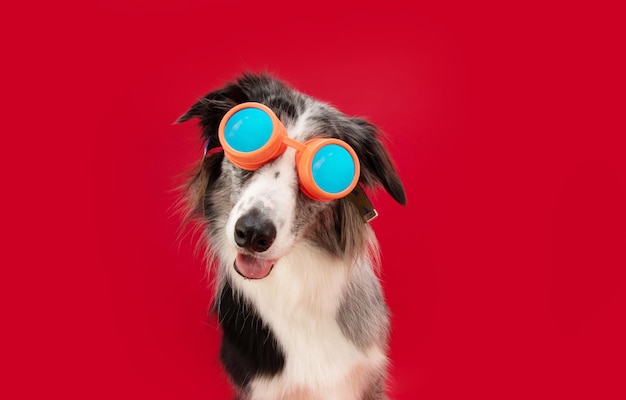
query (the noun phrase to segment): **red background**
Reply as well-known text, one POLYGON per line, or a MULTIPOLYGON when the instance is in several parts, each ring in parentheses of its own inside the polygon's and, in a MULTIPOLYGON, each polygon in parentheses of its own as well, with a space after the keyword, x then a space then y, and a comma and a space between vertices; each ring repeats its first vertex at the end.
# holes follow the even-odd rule
POLYGON ((382 244, 384 285, 393 316, 390 393, 394 399, 485 399, 626 398, 626 284, 626 178, 624 105, 624 13, 602 1, 547 3, 480 2, 419 4, 394 2, 301 2, 100 0, 91 2, 3 3, 0 13, 2 64, 2 221, 1 290, 0 397, 7 399, 53 398, 76 399, 227 399, 229 387, 217 361, 218 328, 206 315, 211 296, 192 234, 177 240, 179 218, 172 211, 179 174, 200 161, 201 149, 195 124, 171 125, 197 98, 245 70, 273 72, 306 93, 332 103, 348 114, 365 116, 385 130, 408 196, 407 207, 398 206, 383 192, 375 197, 381 217, 373 223, 382 244))

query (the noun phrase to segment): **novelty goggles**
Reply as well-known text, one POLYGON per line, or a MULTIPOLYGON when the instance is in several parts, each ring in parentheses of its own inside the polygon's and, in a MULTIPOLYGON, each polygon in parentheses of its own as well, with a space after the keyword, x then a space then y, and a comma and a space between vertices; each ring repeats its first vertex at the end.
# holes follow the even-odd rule
POLYGON ((286 129, 271 109, 260 103, 248 102, 236 106, 227 112, 221 121, 218 134, 225 155, 234 165, 247 170, 256 170, 283 154, 289 146, 296 149, 296 167, 302 192, 314 200, 327 201, 342 198, 352 192, 358 182, 360 171, 359 159, 353 149, 346 142, 333 138, 316 138, 303 143, 288 137, 286 129))

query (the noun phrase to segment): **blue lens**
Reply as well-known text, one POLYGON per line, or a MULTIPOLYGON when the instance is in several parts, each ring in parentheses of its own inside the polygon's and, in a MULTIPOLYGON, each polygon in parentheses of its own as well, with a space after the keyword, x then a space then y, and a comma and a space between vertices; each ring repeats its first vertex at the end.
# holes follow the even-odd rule
POLYGON ((353 180, 355 172, 355 165, 351 155, 345 148, 335 144, 330 144, 320 148, 313 157, 312 166, 312 176, 318 187, 328 193, 340 193, 349 187, 353 180))
POLYGON ((244 108, 233 114, 226 123, 224 130, 224 137, 228 145, 236 151, 245 152, 251 152, 259 149, 269 141, 273 131, 273 125, 270 116, 265 112, 256 108, 244 108))

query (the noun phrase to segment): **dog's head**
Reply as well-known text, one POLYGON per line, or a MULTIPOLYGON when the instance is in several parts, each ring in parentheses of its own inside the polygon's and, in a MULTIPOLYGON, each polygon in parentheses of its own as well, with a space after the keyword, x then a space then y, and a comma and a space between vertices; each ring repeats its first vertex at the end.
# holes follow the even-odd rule
POLYGON ((306 196, 299 188, 294 149, 288 148, 282 155, 254 171, 243 170, 225 158, 218 139, 218 127, 223 117, 232 107, 245 102, 256 102, 267 106, 275 113, 285 127, 290 137, 302 142, 317 137, 341 139, 351 146, 359 158, 361 170, 360 183, 368 187, 382 186, 398 203, 405 204, 404 188, 380 139, 380 133, 374 125, 360 118, 348 117, 332 107, 303 94, 268 76, 247 74, 234 82, 201 98, 177 122, 198 118, 202 129, 202 138, 207 144, 207 153, 188 185, 187 198, 191 215, 206 224, 210 250, 225 264, 234 265, 238 272, 248 278, 263 278, 269 274, 273 265, 292 250, 297 242, 305 242, 338 257, 358 257, 372 238, 370 228, 363 220, 357 207, 346 198, 321 203, 306 196))

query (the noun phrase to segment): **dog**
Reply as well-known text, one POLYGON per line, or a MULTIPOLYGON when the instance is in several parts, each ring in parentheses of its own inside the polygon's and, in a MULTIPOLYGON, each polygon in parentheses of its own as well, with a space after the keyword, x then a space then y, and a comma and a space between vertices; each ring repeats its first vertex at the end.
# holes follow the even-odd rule
POLYGON ((268 74, 247 73, 198 100, 177 122, 198 119, 206 155, 185 186, 184 199, 187 220, 200 221, 209 264, 214 266, 215 299, 213 308, 222 330, 220 360, 233 385, 237 400, 273 400, 304 399, 385 400, 388 358, 389 313, 377 275, 379 261, 377 240, 367 220, 372 214, 371 204, 361 189, 381 187, 400 204, 405 205, 405 190, 388 153, 383 146, 379 129, 365 119, 347 116, 330 105, 306 95, 268 74), (348 144, 358 156, 360 174, 355 192, 343 198, 321 201, 310 198, 300 189, 294 149, 289 147, 281 155, 255 170, 241 169, 226 157, 218 135, 222 119, 234 106, 254 101, 271 109, 283 125, 289 137, 302 143, 313 138, 336 138, 348 144))

